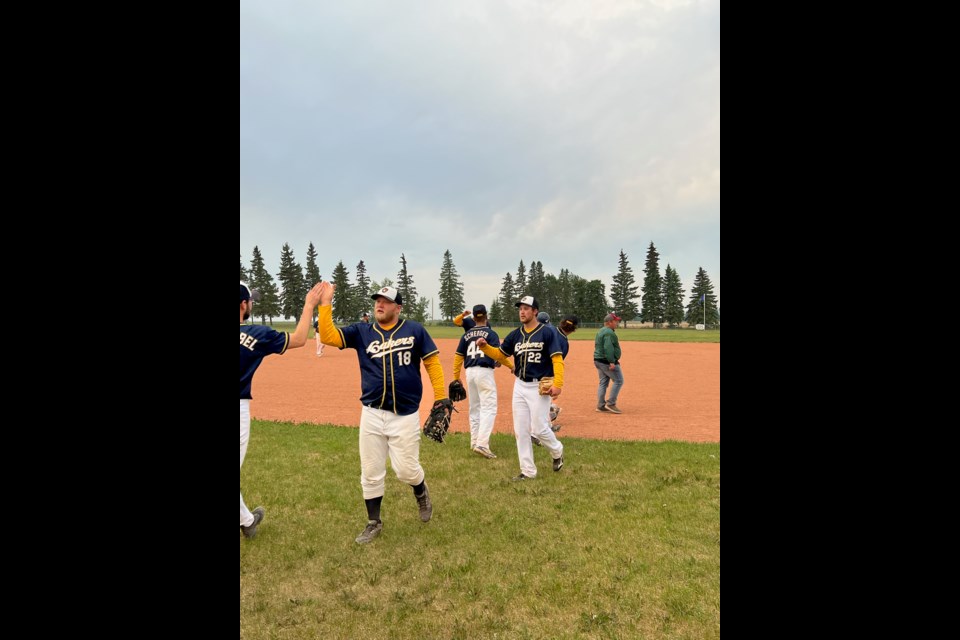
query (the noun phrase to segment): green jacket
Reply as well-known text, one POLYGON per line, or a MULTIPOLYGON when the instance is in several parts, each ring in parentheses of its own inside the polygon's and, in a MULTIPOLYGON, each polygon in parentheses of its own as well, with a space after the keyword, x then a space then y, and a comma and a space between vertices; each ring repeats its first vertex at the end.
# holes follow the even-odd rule
POLYGON ((619 364, 619 359, 622 353, 618 338, 614 330, 605 326, 598 331, 595 340, 594 360, 610 363, 619 364))

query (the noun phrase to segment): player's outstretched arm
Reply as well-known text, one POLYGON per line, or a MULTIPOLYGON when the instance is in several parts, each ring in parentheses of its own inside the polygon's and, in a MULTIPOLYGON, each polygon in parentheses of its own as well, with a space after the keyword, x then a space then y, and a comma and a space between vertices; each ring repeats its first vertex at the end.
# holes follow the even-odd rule
POLYGON ((318 325, 320 333, 320 337, 323 344, 336 347, 340 349, 344 348, 345 344, 342 333, 334 326, 332 315, 332 302, 336 286, 327 282, 322 282, 318 310, 318 325))
POLYGON ((508 367, 512 370, 513 366, 511 360, 498 348, 491 347, 484 338, 479 338, 476 342, 476 344, 483 352, 487 356, 503 365, 508 367))
POLYGON ((322 283, 317 283, 306 295, 305 300, 305 304, 299 321, 295 330, 290 336, 288 347, 289 349, 302 347, 306 342, 309 330, 312 325, 312 318, 313 310, 320 300, 322 283))

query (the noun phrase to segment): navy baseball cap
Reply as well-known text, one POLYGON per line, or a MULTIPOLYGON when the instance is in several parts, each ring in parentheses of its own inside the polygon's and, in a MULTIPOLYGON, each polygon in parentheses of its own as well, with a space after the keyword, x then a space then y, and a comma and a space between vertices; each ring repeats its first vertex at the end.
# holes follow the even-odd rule
POLYGON ((255 302, 260 302, 260 294, 257 290, 249 288, 249 286, 242 282, 240 282, 240 302, 246 301, 251 299, 255 302))
POLYGON ((545 312, 540 311, 537 317, 538 322, 545 324, 550 324, 550 315, 545 312))
POLYGON ((379 297, 382 297, 399 305, 403 305, 401 294, 393 287, 383 287, 381 290, 371 296, 371 299, 375 300, 379 297))
POLYGON ((487 316, 487 310, 485 306, 481 304, 473 306, 472 312, 474 316, 487 316))
POLYGON ((527 305, 533 308, 539 309, 539 304, 535 297, 531 296, 525 296, 515 303, 516 308, 522 305, 527 305))

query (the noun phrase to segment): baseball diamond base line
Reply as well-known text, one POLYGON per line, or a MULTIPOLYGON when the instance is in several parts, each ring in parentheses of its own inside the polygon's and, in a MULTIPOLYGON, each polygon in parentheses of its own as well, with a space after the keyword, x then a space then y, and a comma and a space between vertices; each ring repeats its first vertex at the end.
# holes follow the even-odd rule
MULTIPOLYGON (((676 440, 696 442, 720 442, 720 344, 713 343, 621 342, 625 382, 618 403, 623 415, 596 413, 597 372, 593 363, 593 341, 571 340, 569 353, 565 361, 565 388, 557 403, 563 408, 561 437, 576 437, 617 440, 676 440)), ((322 358, 317 358, 313 349, 296 350, 283 357, 265 358, 253 382, 251 412, 254 419, 357 426, 360 418, 360 374, 355 351, 327 347, 322 358)), ((501 366, 495 370, 499 401, 494 433, 513 435, 511 402, 514 376, 501 366)), ((454 352, 458 341, 453 339, 436 339, 447 384, 451 381, 454 352)), ((459 412, 453 415, 450 433, 469 433, 468 400, 456 403, 459 412)), ((420 409, 421 424, 433 405, 433 396, 425 370, 420 366, 425 390, 420 409)))

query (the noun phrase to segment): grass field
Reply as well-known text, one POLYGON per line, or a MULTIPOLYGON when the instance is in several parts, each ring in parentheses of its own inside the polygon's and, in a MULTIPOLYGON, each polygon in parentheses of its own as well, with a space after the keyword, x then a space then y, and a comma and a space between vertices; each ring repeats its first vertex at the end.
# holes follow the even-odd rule
POLYGON ((266 517, 255 540, 240 539, 240 625, 242 638, 384 638, 396 639, 537 638, 720 638, 720 446, 715 444, 590 441, 564 437, 566 467, 554 474, 546 450, 536 449, 539 478, 518 484, 508 481, 518 470, 514 437, 494 434, 491 447, 501 457, 489 461, 469 452, 469 434, 452 434, 445 445, 422 441, 421 456, 434 504, 433 521, 421 524, 411 488, 398 482, 389 469, 383 508, 384 533, 368 546, 353 543, 366 521, 360 486, 356 429, 253 421, 250 447, 240 478, 248 506, 265 506, 266 517))
MULTIPOLYGON (((661 329, 633 328, 625 329, 619 328, 616 333, 620 341, 712 343, 720 343, 720 330, 714 330, 698 331, 694 329, 661 329)), ((452 326, 427 326, 428 333, 434 338, 458 338, 463 335, 463 331, 460 327, 452 326)), ((599 328, 581 328, 571 336, 571 340, 586 340, 593 341, 599 328)), ((296 328, 294 322, 277 322, 272 325, 279 331, 292 331, 296 328)), ((494 327, 500 337, 504 337, 518 325, 494 327)), ((312 328, 309 337, 314 337, 312 328)))

